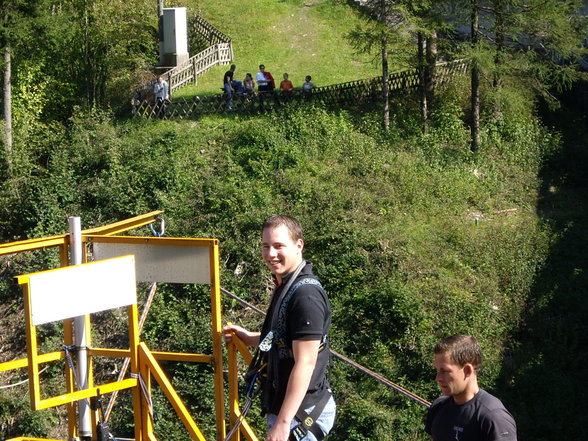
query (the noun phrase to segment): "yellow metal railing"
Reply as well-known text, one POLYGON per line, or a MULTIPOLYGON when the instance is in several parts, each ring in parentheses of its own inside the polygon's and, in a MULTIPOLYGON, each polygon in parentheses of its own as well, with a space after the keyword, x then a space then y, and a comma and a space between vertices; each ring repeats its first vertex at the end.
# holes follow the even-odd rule
MULTIPOLYGON (((252 355, 244 342, 234 334, 231 342, 227 345, 228 361, 228 379, 230 419, 231 427, 236 423, 241 416, 241 410, 239 404, 239 380, 238 375, 239 371, 238 360, 239 353, 247 365, 252 361, 252 355)), ((248 441, 257 441, 259 440, 245 418, 240 423, 239 429, 233 436, 231 441, 240 441, 240 433, 242 433, 248 441)))
MULTIPOLYGON (((213 364, 214 368, 216 439, 220 441, 226 437, 225 417, 223 365, 219 259, 218 241, 213 239, 143 238, 114 235, 155 222, 162 211, 155 211, 106 226, 81 231, 84 244, 93 241, 105 242, 143 243, 179 246, 187 245, 207 247, 208 251, 207 269, 211 272, 207 282, 210 286, 211 314, 212 354, 194 354, 151 351, 140 340, 138 325, 138 314, 136 302, 127 307, 129 333, 129 349, 97 348, 91 347, 87 350, 89 358, 88 389, 77 390, 74 374, 67 362, 65 366, 66 393, 52 397, 42 397, 40 383, 40 365, 68 358, 65 351, 57 351, 43 354, 38 352, 37 333, 31 317, 31 298, 27 275, 18 277, 23 289, 25 309, 27 340, 27 358, 0 363, 0 372, 24 368, 28 370, 31 405, 33 409, 44 409, 61 405, 67 406, 68 420, 68 439, 79 438, 76 423, 76 402, 123 389, 131 389, 133 394, 135 441, 157 441, 148 403, 151 389, 151 378, 155 380, 170 402, 194 441, 205 441, 204 436, 159 365, 159 361, 175 361, 213 364), (130 358, 131 377, 120 381, 98 385, 93 384, 92 360, 93 356, 130 358)), ((68 257, 70 238, 68 233, 39 239, 33 239, 0 245, 0 256, 28 251, 58 247, 62 267, 69 266, 68 257)), ((249 351, 242 342, 235 338, 229 348, 229 374, 230 417, 233 422, 241 415, 238 404, 238 376, 237 353, 241 354, 247 363, 251 358, 249 351)), ((64 343, 67 347, 73 344, 73 319, 63 319, 64 343)), ((249 441, 259 441, 245 420, 240 430, 249 441)), ((92 439, 97 439, 96 426, 98 414, 96 409, 91 412, 92 426, 92 439)), ((9 441, 58 441, 39 438, 19 437, 9 441)), ((90 327, 90 314, 84 316, 89 334, 90 327)), ((231 439, 239 440, 239 432, 231 439)), ((82 261, 87 262, 86 253, 82 261)))

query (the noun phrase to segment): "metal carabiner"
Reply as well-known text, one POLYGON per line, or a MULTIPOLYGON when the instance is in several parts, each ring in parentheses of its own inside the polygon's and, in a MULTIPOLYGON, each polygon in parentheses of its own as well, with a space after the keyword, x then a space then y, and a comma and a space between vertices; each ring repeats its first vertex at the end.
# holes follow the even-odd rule
POLYGON ((153 235, 156 237, 160 237, 164 236, 165 232, 165 221, 162 217, 158 217, 156 218, 160 223, 160 230, 159 232, 155 231, 152 222, 149 226, 153 235))

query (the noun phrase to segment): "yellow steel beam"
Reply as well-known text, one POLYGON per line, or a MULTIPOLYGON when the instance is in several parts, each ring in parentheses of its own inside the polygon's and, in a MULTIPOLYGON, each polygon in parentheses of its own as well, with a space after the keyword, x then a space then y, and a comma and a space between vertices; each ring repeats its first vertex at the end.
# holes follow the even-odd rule
POLYGON ((226 437, 224 394, 223 359, 222 350, 222 315, 220 285, 219 252, 219 247, 218 240, 214 240, 210 247, 210 251, 209 256, 210 260, 211 300, 212 329, 214 373, 214 380, 216 418, 217 440, 221 441, 226 437))
POLYGON ((202 441, 206 441, 202 433, 196 424, 178 395, 173 386, 155 359, 150 352, 146 345, 142 342, 139 346, 139 352, 142 362, 146 363, 151 371, 156 380, 184 425, 194 440, 202 441))
MULTIPOLYGON (((228 381, 229 398, 230 426, 233 427, 239 416, 238 413, 239 408, 238 385, 237 351, 234 343, 230 343, 227 348, 227 354, 228 372, 229 376, 228 381)), ((232 437, 230 441, 240 441, 239 430, 232 437)), ((235 335, 232 339, 236 339, 235 335)))
MULTIPOLYGON (((16 369, 28 367, 28 358, 19 359, 6 362, 0 363, 0 372, 2 372, 16 369)), ((55 361, 66 357, 63 351, 54 352, 43 354, 38 356, 38 360, 39 364, 55 361)))
POLYGON ((232 342, 241 355, 243 357, 246 364, 250 364, 252 360, 253 356, 250 351, 248 347, 242 340, 235 336, 233 336, 232 342))
POLYGON ((122 349, 100 348, 89 348, 88 353, 93 356, 116 357, 121 358, 125 358, 130 357, 130 349, 122 349))
POLYGON ((142 418, 141 425, 142 436, 144 441, 148 441, 155 437, 153 430, 154 421, 152 419, 152 413, 153 409, 150 409, 148 400, 151 396, 151 372, 147 362, 145 360, 141 360, 139 364, 139 370, 144 386, 145 390, 143 391, 141 403, 141 414, 142 418))
MULTIPOLYGON (((163 213, 163 210, 159 210, 103 226, 82 230, 82 235, 111 235, 121 233, 132 229, 141 227, 155 221, 159 215, 163 213)), ((69 234, 63 234, 45 237, 0 244, 0 255, 12 254, 27 251, 57 246, 66 245, 69 243, 69 234)))
MULTIPOLYGON (((139 374, 139 355, 140 335, 138 325, 138 308, 136 303, 127 307, 127 314, 129 334, 130 360, 130 370, 132 374, 139 374)), ((133 412, 135 427, 135 441, 147 441, 143 439, 143 432, 141 429, 142 415, 140 386, 133 389, 133 404, 134 412, 133 412)))
POLYGON ((249 424, 246 420, 243 420, 240 427, 240 431, 244 434, 248 441, 259 441, 255 433, 249 424))
POLYGON ((41 438, 25 437, 27 436, 23 437, 20 437, 8 439, 5 441, 64 441, 62 440, 49 439, 41 438))
MULTIPOLYGON (((213 359, 211 355, 192 353, 182 353, 159 351, 151 351, 152 355, 159 361, 172 361, 185 362, 208 363, 212 363, 213 359)), ((122 349, 100 348, 89 348, 89 354, 93 356, 115 357, 122 358, 126 358, 130 356, 130 350, 122 349)), ((0 373, 2 370, 2 364, 0 364, 0 373)))
POLYGON ((29 251, 44 248, 62 245, 68 241, 67 233, 59 235, 42 238, 32 239, 8 243, 0 244, 0 255, 4 255, 17 253, 25 251, 29 251))
POLYGON ((39 370, 38 367, 38 358, 37 339, 36 328, 32 323, 32 305, 30 293, 30 286, 28 283, 23 285, 25 316, 26 327, 28 368, 29 386, 29 392, 31 407, 35 410, 37 410, 37 404, 40 399, 39 370))
POLYGON ((107 383, 100 386, 89 389, 80 390, 50 398, 39 400, 34 408, 36 410, 45 409, 58 406, 88 398, 94 397, 98 395, 98 391, 102 394, 110 393, 119 390, 128 389, 137 386, 137 379, 131 378, 117 382, 107 383))
POLYGON ((175 353, 171 352, 151 351, 152 354, 156 360, 161 361, 174 361, 185 362, 208 363, 213 363, 213 356, 204 354, 188 353, 175 353))
POLYGON ((120 233, 149 224, 155 221, 159 215, 164 212, 161 210, 157 210, 145 214, 107 225, 84 230, 82 231, 82 235, 112 235, 120 233))

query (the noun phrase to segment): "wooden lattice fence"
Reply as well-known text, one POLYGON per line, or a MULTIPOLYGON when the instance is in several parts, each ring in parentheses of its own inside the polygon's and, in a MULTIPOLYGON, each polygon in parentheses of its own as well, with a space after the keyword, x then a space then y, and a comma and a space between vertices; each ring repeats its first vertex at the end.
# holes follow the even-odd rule
MULTIPOLYGON (((235 94, 230 102, 225 94, 199 97, 189 100, 183 99, 173 100, 164 106, 158 106, 151 100, 134 101, 133 110, 134 117, 176 119, 190 119, 209 114, 235 112, 249 114, 280 109, 287 105, 294 106, 313 104, 323 105, 327 107, 342 107, 378 101, 382 95, 382 77, 376 77, 368 79, 360 80, 315 88, 311 94, 306 94, 301 90, 294 90, 291 95, 284 96, 279 93, 258 93, 250 95, 235 94)), ((410 89, 419 86, 419 73, 417 69, 413 69, 392 73, 388 79, 388 85, 391 92, 410 89)), ((467 60, 457 60, 452 62, 438 63, 436 71, 436 83, 440 85, 459 75, 464 75, 467 71, 469 63, 467 60)))
MULTIPOLYGON (((226 64, 230 63, 233 59, 234 54, 230 37, 219 30, 213 25, 200 16, 197 15, 189 17, 188 28, 192 34, 197 36, 206 43, 207 47, 184 63, 160 75, 168 82, 170 94, 190 83, 196 83, 198 78, 214 66, 226 64)), ((154 76, 153 79, 137 88, 134 95, 133 100, 134 105, 146 101, 153 101, 153 86, 156 80, 154 76)))

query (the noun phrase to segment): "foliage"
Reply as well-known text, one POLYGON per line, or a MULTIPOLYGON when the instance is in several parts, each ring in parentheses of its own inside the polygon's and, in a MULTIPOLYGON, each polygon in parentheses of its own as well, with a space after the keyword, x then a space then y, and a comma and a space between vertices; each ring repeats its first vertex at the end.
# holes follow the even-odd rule
MULTIPOLYGON (((369 108, 348 112, 311 108, 254 117, 210 117, 195 121, 119 121, 112 117, 128 95, 135 71, 155 62, 153 5, 148 1, 108 2, 100 0, 81 2, 50 0, 21 5, 11 20, 4 22, 1 35, 15 43, 14 82, 15 140, 12 177, 2 171, 0 193, 0 236, 4 242, 64 232, 67 215, 80 215, 86 229, 156 209, 164 209, 168 236, 215 237, 221 241, 222 286, 263 308, 268 303, 272 285, 259 255, 259 225, 267 215, 282 211, 300 218, 305 230, 306 255, 329 292, 334 310, 332 347, 432 401, 438 393, 430 367, 431 349, 438 339, 456 331, 476 334, 487 356, 481 384, 501 396, 520 424, 521 437, 541 439, 542 433, 568 438, 586 438, 580 423, 572 425, 557 406, 583 382, 585 302, 580 298, 586 275, 581 266, 585 213, 575 207, 585 194, 560 197, 569 180, 585 183, 585 176, 568 177, 558 159, 581 170, 585 144, 568 153, 559 134, 541 125, 534 115, 534 89, 571 81, 570 70, 540 52, 509 48, 500 67, 495 62, 495 47, 486 42, 470 53, 483 69, 482 146, 476 155, 469 153, 465 111, 468 107, 467 83, 458 78, 447 88, 439 89, 428 133, 422 135, 417 96, 407 93, 392 99, 390 131, 383 134, 369 108), (576 369, 570 381, 556 374, 568 362, 576 369), (562 167, 560 179, 543 175, 548 167, 562 167), (499 72, 503 80, 501 89, 492 87, 499 72), (534 414, 544 415, 545 424, 535 424, 534 414), (560 354, 562 341, 574 354, 560 354)), ((302 76, 320 68, 319 84, 373 75, 367 58, 353 56, 344 36, 361 18, 341 1, 222 3, 197 0, 196 7, 235 38, 239 71, 254 71, 259 62, 302 76)), ((340 414, 332 439, 421 440, 424 408, 334 360, 331 374, 340 414)), ((166 351, 210 352, 208 303, 205 288, 161 285, 143 335, 151 347, 166 351)), ((59 258, 54 249, 0 259, 3 330, 0 345, 14 357, 23 352, 24 341, 13 332, 22 315, 18 289, 7 281, 15 275, 56 266, 59 258)), ((210 368, 170 362, 164 367, 208 435, 214 433, 210 368)), ((3 393, 0 399, 0 437, 25 434, 42 436, 53 427, 54 437, 63 437, 63 414, 31 413, 23 398, 3 393)), ((513 39, 579 25, 551 14, 544 30, 537 8, 524 23, 517 9, 509 17, 509 36, 513 39)), ((461 15, 463 2, 400 2, 413 29, 428 31, 438 7, 453 4, 461 15)), ((116 345, 126 339, 117 311, 97 316, 95 342, 116 345)), ((185 433, 156 388, 156 431, 178 441, 185 433)), ((116 436, 133 436, 130 395, 123 393, 112 423, 116 436)), ((261 318, 224 298, 224 319, 257 329, 261 318)), ((56 348, 62 332, 52 324, 42 329, 42 349, 56 348)), ((570 33, 550 34, 549 46, 570 57, 570 33)), ((465 53, 456 33, 439 45, 447 55, 465 53)), ((46 372, 49 388, 59 388, 62 365, 46 372)), ((199 87, 218 92, 219 67, 199 87)), ((108 379, 115 366, 101 360, 96 375, 108 379)), ((552 2, 529 2, 536 6, 554 7, 552 2)))
MULTIPOLYGON (((524 119, 495 123, 484 133, 482 150, 474 157, 467 152, 467 131, 461 121, 461 107, 449 100, 433 117, 431 133, 425 136, 411 124, 411 112, 399 113, 391 134, 361 132, 370 118, 315 108, 254 118, 206 119, 191 123, 129 121, 115 125, 107 112, 77 112, 50 151, 42 148, 43 167, 21 168, 9 184, 0 201, 0 210, 18 209, 2 227, 2 237, 36 237, 63 231, 66 215, 81 215, 85 228, 103 224, 155 209, 164 209, 168 236, 213 237, 220 238, 223 286, 263 308, 269 298, 268 276, 258 256, 259 224, 269 213, 286 212, 298 217, 306 228, 306 254, 329 292, 334 310, 332 347, 431 400, 438 393, 430 377, 430 349, 438 338, 454 332, 473 332, 482 343, 488 361, 482 384, 491 390, 495 387, 510 334, 520 323, 537 269, 545 259, 549 234, 534 216, 542 158, 559 147, 559 140, 539 125, 524 119)), ((341 416, 333 439, 422 439, 422 407, 335 363, 332 376, 341 416)), ((152 348, 205 353, 209 350, 207 297, 202 290, 179 286, 161 286, 143 335, 152 348)), ((212 434, 210 372, 173 362, 165 368, 206 431, 212 434)), ((259 327, 261 318, 240 309, 230 300, 224 300, 225 319, 251 327, 259 327)), ((113 425, 116 435, 132 435, 128 399, 123 398, 113 425)), ((158 397, 158 431, 177 433, 171 415, 158 397)), ((123 332, 99 322, 104 336, 123 332)))

